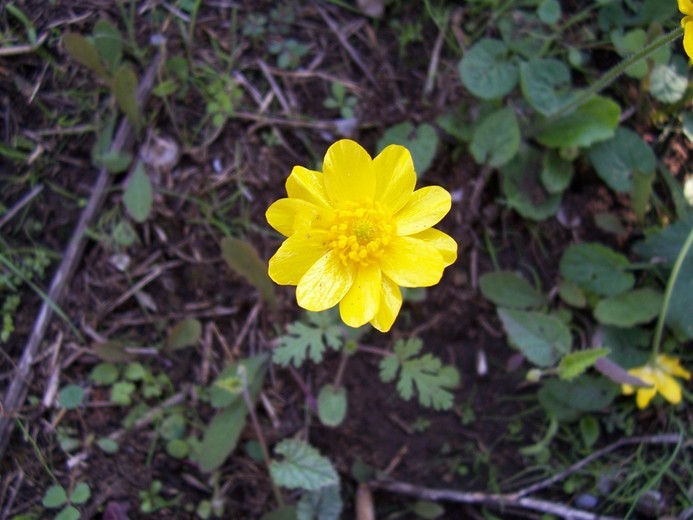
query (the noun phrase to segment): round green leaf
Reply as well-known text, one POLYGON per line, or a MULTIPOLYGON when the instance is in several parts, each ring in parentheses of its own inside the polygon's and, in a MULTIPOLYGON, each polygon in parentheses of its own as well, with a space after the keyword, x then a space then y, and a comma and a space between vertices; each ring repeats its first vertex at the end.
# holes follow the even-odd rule
POLYGON ((55 484, 49 487, 44 494, 42 501, 42 505, 47 508, 56 508, 60 507, 66 503, 68 499, 65 489, 60 485, 55 484))
POLYGON ((611 139, 599 143, 591 147, 588 153, 589 158, 597 173, 608 186, 616 191, 623 192, 628 192, 632 189, 634 172, 650 175, 654 172, 656 161, 655 155, 650 147, 638 134, 624 127, 619 127, 611 139))
POLYGON ((590 291, 603 296, 609 296, 625 292, 633 287, 635 279, 632 273, 625 269, 631 264, 625 256, 597 243, 581 243, 569 247, 564 253, 559 264, 559 268, 563 277, 573 282, 583 289, 590 291))
POLYGON ((174 458, 179 459, 183 459, 189 455, 190 449, 189 445, 185 440, 179 439, 172 439, 166 443, 166 450, 169 455, 174 458))
POLYGON ((591 415, 584 415, 579 422, 579 428, 585 447, 590 448, 595 444, 599 437, 600 429, 598 421, 591 415))
POLYGON ((113 454, 118 452, 119 446, 117 442, 111 439, 107 438, 102 438, 96 441, 97 446, 103 451, 108 454, 113 454))
POLYGON ((176 350, 187 347, 194 346, 202 335, 202 328, 201 324, 197 319, 191 318, 186 318, 178 323, 171 331, 168 336, 166 343, 166 347, 171 350, 176 350))
POLYGON ((560 3, 556 0, 543 0, 537 10, 537 15, 542 22, 548 25, 555 25, 562 15, 560 3))
POLYGON ((79 386, 71 384, 66 386, 61 389, 58 397, 59 405, 66 410, 75 409, 82 405, 84 398, 84 390, 79 386))
POLYGON ((459 63, 459 71, 462 82, 471 93, 482 99, 492 99, 499 98, 509 93, 517 84, 519 75, 517 66, 509 59, 507 46, 501 40, 485 38, 479 41, 471 48, 467 52, 459 63))
POLYGON ((186 422, 184 418, 181 414, 176 413, 166 417, 159 427, 159 432, 162 437, 167 440, 179 439, 185 434, 186 426, 186 422))
POLYGON ((411 153, 417 175, 420 178, 430 166, 436 154, 438 143, 438 136, 434 128, 430 125, 426 124, 422 124, 416 127, 411 122, 403 122, 388 129, 379 140, 376 147, 378 152, 382 151, 385 147, 391 144, 397 144, 407 147, 411 153))
POLYGON ((548 367, 556 363, 561 356, 569 352, 572 340, 570 331, 567 326, 555 317, 536 312, 531 312, 502 308, 498 308, 497 312, 502 322, 510 343, 520 350, 529 361, 540 367, 548 367))
POLYGON ((80 520, 81 515, 79 511, 75 507, 70 505, 63 509, 59 514, 55 516, 54 520, 80 520))
POLYGON ((507 107, 490 114, 475 129, 470 147, 471 152, 476 162, 481 165, 486 163, 493 167, 499 167, 510 161, 518 151, 520 143, 520 131, 515 113, 511 108, 507 107))
POLYGON ((553 59, 533 59, 520 65, 520 84, 523 95, 529 104, 540 113, 546 116, 556 112, 559 108, 568 103, 573 94, 569 93, 571 82, 570 71, 563 62, 553 59))
POLYGON ((602 300, 597 304, 594 310, 594 316, 600 323, 627 328, 639 324, 647 323, 657 317, 662 307, 663 301, 663 294, 651 288, 642 288, 608 297, 602 300))
POLYGON ((318 411, 318 415, 323 425, 334 427, 338 426, 345 420, 347 409, 347 395, 346 390, 343 386, 337 388, 332 385, 325 385, 320 390, 317 401, 318 411))
POLYGON ((119 374, 118 368, 113 363, 98 363, 91 372, 89 378, 95 385, 110 385, 117 381, 119 374))
POLYGON ((479 286, 483 296, 495 304, 499 306, 518 309, 528 309, 543 306, 546 302, 545 297, 524 278, 512 272, 504 271, 487 273, 483 274, 479 279, 479 286))
POLYGON ((544 187, 549 193, 553 194, 562 193, 568 186, 573 176, 574 170, 573 163, 569 161, 564 160, 559 154, 554 151, 548 151, 544 156, 542 161, 541 180, 544 187))
POLYGON ((76 485, 72 491, 70 498, 71 503, 77 505, 86 503, 89 499, 91 495, 91 491, 89 486, 86 482, 81 482, 76 485))
POLYGON ((573 307, 582 308, 588 303, 582 290, 573 282, 566 280, 560 280, 558 287, 558 293, 560 298, 567 304, 573 307))

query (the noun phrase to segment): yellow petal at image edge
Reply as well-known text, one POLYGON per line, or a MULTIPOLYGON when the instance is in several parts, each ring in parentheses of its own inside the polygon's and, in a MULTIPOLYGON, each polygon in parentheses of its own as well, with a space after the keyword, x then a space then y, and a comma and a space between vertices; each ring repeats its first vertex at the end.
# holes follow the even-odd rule
POLYGON ((399 212, 394 215, 394 219, 396 223, 397 234, 401 236, 411 235, 425 230, 437 224, 449 211, 451 207, 451 196, 446 190, 438 186, 429 186, 415 191, 406 204, 399 212))
POLYGON ((321 206, 329 206, 329 201, 325 190, 324 181, 324 177, 322 173, 299 166, 295 166, 287 179, 285 185, 287 193, 290 198, 297 198, 321 206))
POLYGON ((388 245, 386 250, 380 261, 380 266, 384 274, 399 286, 408 287, 426 287, 434 285, 440 281, 445 265, 441 254, 434 245, 411 237, 394 237, 388 245))
POLYGON ((334 210, 324 206, 319 206, 298 198, 284 198, 276 201, 269 207, 266 213, 266 218, 269 224, 276 230, 287 237, 292 235, 298 231, 313 228, 327 228, 334 210))
POLYGON ((329 251, 309 268, 297 285, 296 294, 298 305, 307 310, 316 312, 328 309, 337 304, 345 295, 353 283, 354 273, 346 266, 342 262, 337 254, 333 251, 329 251))
POLYGON ((325 189, 332 205, 345 201, 357 202, 374 199, 376 182, 372 167, 372 160, 369 154, 357 143, 347 139, 343 139, 330 146, 326 153, 323 164, 323 170, 325 189))
POLYGON ((438 250, 442 257, 446 267, 456 262, 458 245, 454 239, 445 233, 434 228, 430 228, 422 232, 409 236, 413 238, 421 240, 434 246, 438 250))
POLYGON ((693 15, 693 0, 678 0, 678 7, 680 12, 686 15, 693 15))
POLYGON ((309 269, 328 252, 328 248, 323 245, 327 237, 327 233, 323 231, 313 231, 309 233, 299 233, 290 237, 284 241, 276 253, 269 260, 268 274, 275 283, 282 285, 297 285, 309 269))
POLYGON ((375 263, 367 266, 360 266, 357 272, 351 287, 340 303, 340 315, 345 324, 352 327, 359 327, 367 323, 372 320, 378 310, 381 298, 382 278, 382 274, 379 266, 375 263))
POLYGON ((388 332, 394 323, 402 305, 402 297, 400 287, 383 274, 382 279, 381 299, 378 310, 376 314, 370 323, 378 330, 383 333, 388 332))
POLYGON ((687 54, 691 61, 693 61, 693 16, 687 16, 682 19, 682 26, 684 29, 683 44, 685 53, 687 54))
POLYGON ((375 200, 381 203, 393 214, 400 210, 407 202, 414 191, 416 180, 416 175, 413 160, 408 149, 399 145, 388 145, 373 161, 373 169, 376 180, 376 187, 375 200))

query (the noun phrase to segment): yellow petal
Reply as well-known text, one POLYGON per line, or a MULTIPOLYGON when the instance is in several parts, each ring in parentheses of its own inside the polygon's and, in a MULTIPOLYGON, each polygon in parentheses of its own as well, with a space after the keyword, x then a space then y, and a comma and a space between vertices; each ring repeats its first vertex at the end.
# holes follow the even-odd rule
POLYGON ((451 237, 445 233, 433 228, 431 228, 411 236, 411 238, 422 240, 434 246, 438 250, 442 257, 446 268, 457 260, 457 251, 458 247, 456 241, 451 237))
POLYGON ((678 7, 680 12, 686 15, 693 15, 693 0, 678 0, 678 7))
POLYGON ((380 304, 381 294, 380 296, 382 284, 380 267, 376 264, 360 267, 350 288, 340 303, 340 315, 345 324, 352 327, 359 327, 370 321, 375 315, 380 304))
MULTIPOLYGON (((684 30, 683 42, 684 52, 688 55, 689 59, 693 61, 693 16, 687 16, 682 19, 681 23, 684 30)), ((689 14, 693 15, 693 8, 689 14)), ((689 4, 692 2, 688 2, 689 4)))
POLYGON ((335 252, 331 250, 310 267, 300 280, 297 287, 296 293, 298 305, 309 311, 320 311, 328 309, 337 304, 345 295, 350 288, 354 277, 352 271, 344 265, 335 252))
POLYGON ((326 153, 323 164, 324 179, 326 191, 329 199, 333 204, 348 201, 358 202, 368 200, 372 200, 375 194, 376 181, 373 171, 372 160, 368 153, 357 143, 351 140, 343 139, 330 146, 326 153))
POLYGON ((399 145, 389 145, 373 160, 373 169, 376 180, 376 190, 375 199, 383 204, 394 214, 404 206, 414 191, 416 180, 416 175, 412 158, 408 149, 399 145))
POLYGON ((657 391, 655 387, 650 388, 640 388, 637 392, 636 399, 636 403, 639 409, 644 409, 649 403, 656 394, 657 391))
POLYGON ((283 198, 273 203, 268 209, 266 213, 266 218, 269 224, 276 230, 286 236, 290 236, 299 230, 315 228, 325 228, 329 227, 333 211, 325 206, 319 206, 298 198, 283 198))
POLYGON ((444 188, 437 186, 429 186, 415 191, 412 195, 407 203, 394 217, 397 224, 397 234, 401 236, 410 235, 423 231, 431 227, 440 221, 449 211, 451 207, 451 196, 444 188))
POLYGON ((326 254, 329 248, 325 245, 327 237, 327 232, 314 231, 295 234, 284 241, 274 256, 270 258, 268 272, 271 279, 276 283, 282 285, 297 285, 306 272, 322 257, 326 254))
POLYGON ((662 371, 658 371, 655 376, 656 378, 656 390, 668 401, 673 404, 677 404, 681 401, 682 395, 681 385, 674 378, 662 371))
POLYGON ((677 358, 661 354, 657 358, 657 365, 673 376, 681 377, 687 380, 691 379, 691 373, 680 365, 680 362, 677 358))
POLYGON ((635 387, 629 384, 623 383, 621 387, 621 391, 623 395, 632 395, 635 391, 635 387))
POLYGON ((393 324, 399 312, 402 305, 402 297, 400 287, 387 277, 383 275, 382 280, 381 298, 378 311, 370 322, 377 330, 384 333, 389 331, 393 324))
POLYGON ((287 193, 290 198, 297 198, 321 206, 328 206, 329 204, 324 184, 324 177, 322 173, 299 166, 295 166, 287 180, 285 185, 287 193))
POLYGON ((380 266, 384 274, 399 286, 410 287, 426 287, 434 285, 440 281, 445 265, 441 254, 433 245, 411 237, 393 237, 380 261, 380 266))

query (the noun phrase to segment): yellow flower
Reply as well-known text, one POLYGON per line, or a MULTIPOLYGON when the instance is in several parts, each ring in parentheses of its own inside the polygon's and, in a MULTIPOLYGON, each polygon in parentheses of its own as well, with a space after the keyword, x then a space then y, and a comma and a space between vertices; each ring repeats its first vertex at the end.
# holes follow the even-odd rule
POLYGON ((685 52, 692 61, 693 59, 693 0, 678 0, 678 7, 681 13, 685 15, 681 21, 681 25, 684 30, 683 44, 685 52))
POLYGON ((286 182, 287 197, 273 203, 265 213, 269 224, 287 238, 269 262, 269 276, 280 285, 296 285, 297 302, 302 308, 312 311, 322 311, 339 304, 341 318, 348 326, 359 327, 369 322, 377 329, 386 333, 393 324, 402 304, 401 287, 426 287, 438 284, 445 268, 457 259, 457 244, 450 236, 432 227, 446 215, 451 207, 451 195, 439 186, 430 186, 415 191, 416 175, 410 152, 402 146, 390 145, 374 159, 356 142, 344 139, 335 143, 328 149, 323 162, 323 173, 295 166, 286 182))
POLYGON ((661 354, 656 359, 655 363, 649 363, 641 367, 633 368, 627 372, 651 386, 636 388, 628 384, 622 384, 622 394, 631 395, 636 392, 636 403, 639 409, 644 409, 658 392, 668 401, 673 404, 678 404, 682 398, 682 390, 679 381, 672 376, 680 377, 689 380, 691 376, 690 372, 683 368, 677 358, 661 354))

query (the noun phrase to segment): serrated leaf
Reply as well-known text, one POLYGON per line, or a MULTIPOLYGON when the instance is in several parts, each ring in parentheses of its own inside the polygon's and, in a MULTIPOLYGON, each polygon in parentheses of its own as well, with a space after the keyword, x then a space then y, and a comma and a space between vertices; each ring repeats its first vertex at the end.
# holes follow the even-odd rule
POLYGON ((439 359, 430 354, 416 358, 412 357, 419 353, 423 345, 420 339, 413 338, 408 340, 398 340, 394 347, 394 355, 383 358, 380 363, 380 377, 383 382, 389 382, 395 379, 398 371, 400 371, 399 378, 396 387, 401 397, 405 400, 409 400, 417 391, 419 403, 423 406, 431 407, 437 410, 443 410, 451 408, 453 404, 453 395, 449 390, 459 385, 459 373, 455 368, 449 365, 443 366, 439 359))
POLYGON ((220 244, 222 256, 231 269, 242 276, 252 285, 257 289, 264 301, 268 303, 272 308, 276 308, 276 299, 274 290, 274 286, 268 274, 266 262, 261 259, 253 246, 247 241, 231 237, 224 237, 220 244))
POLYGON ((567 66, 561 61, 553 59, 541 59, 537 58, 520 64, 520 84, 523 95, 529 104, 542 115, 547 116, 555 112, 569 101, 575 94, 570 92, 571 80, 570 72, 567 66))
POLYGON ((499 306, 518 309, 527 309, 543 306, 546 302, 545 297, 524 278, 512 272, 506 271, 484 273, 479 279, 479 287, 484 297, 499 306))
POLYGON ((201 336, 202 332, 202 328, 201 324, 197 319, 191 318, 186 318, 178 323, 170 332, 166 341, 166 348, 173 351, 183 348, 193 346, 195 345, 201 336))
POLYGON ((337 325, 321 325, 313 326, 300 322, 294 322, 287 327, 287 334, 279 338, 278 344, 273 353, 273 362, 285 367, 292 363, 298 369, 308 357, 316 363, 321 362, 326 348, 338 350, 343 346, 343 336, 341 327, 337 325))
POLYGON ((151 181, 149 177, 146 173, 142 162, 138 162, 133 171, 123 195, 123 202, 128 213, 135 221, 142 223, 146 221, 149 216, 153 202, 153 189, 151 181))
POLYGON ((586 147, 598 142, 611 138, 619 122, 621 111, 619 107, 612 99, 596 96, 584 103, 572 112, 544 125, 536 137, 537 141, 548 147, 557 148, 586 147))
POLYGON ((80 64, 90 69, 102 78, 107 78, 108 75, 100 60, 96 47, 83 36, 75 33, 66 33, 62 39, 63 46, 68 53, 80 64))
POLYGON ((572 339, 570 331, 566 325, 557 318, 541 313, 502 308, 498 308, 497 312, 502 322, 510 343, 523 353, 528 360, 540 367, 546 367, 551 366, 557 362, 561 356, 567 354, 570 350, 572 339))
POLYGON ((662 293, 652 288, 646 287, 611 296, 599 301, 594 310, 594 317, 603 324, 627 328, 640 324, 644 324, 649 322, 659 315, 663 302, 663 297, 662 293))
POLYGON ((435 129, 430 125, 426 124, 422 124, 416 127, 411 122, 405 122, 388 128, 378 142, 376 147, 379 153, 387 146, 391 144, 398 144, 408 148, 412 156, 418 178, 421 178, 425 172, 429 168, 435 157, 439 139, 435 129))
POLYGON ((83 504, 87 502, 91 496, 91 491, 89 486, 86 482, 81 482, 74 487, 70 496, 70 503, 78 505, 83 504))
POLYGON ((42 505, 47 508, 56 508, 60 507, 65 504, 68 500, 66 492, 64 488, 60 485, 55 484, 49 487, 44 494, 42 501, 42 505))
POLYGON ((481 121, 475 129, 470 147, 471 152, 476 162, 481 165, 486 164, 493 167, 499 167, 510 161, 518 152, 520 144, 520 132, 517 118, 513 109, 506 107, 491 114, 481 121))
POLYGON ((275 454, 285 457, 282 461, 272 460, 270 467, 270 474, 276 485, 290 489, 301 489, 312 491, 332 485, 336 485, 340 482, 337 473, 329 460, 323 456, 314 448, 302 440, 294 439, 285 439, 276 445, 274 449, 275 454))
POLYGON ((338 485, 330 485, 314 491, 305 492, 299 501, 297 507, 297 520, 339 520, 343 507, 343 503, 340 494, 340 490, 338 485))
POLYGON ((510 59, 507 45, 500 40, 484 38, 472 46, 465 54, 459 64, 459 73, 463 83, 472 94, 482 99, 492 99, 499 98, 509 93, 516 86, 519 76, 518 68, 510 59))
POLYGON ((562 358, 558 366, 558 374, 561 379, 570 380, 580 375, 597 362, 597 360, 609 354, 610 350, 607 348, 597 348, 588 350, 578 351, 568 354, 562 358))
POLYGON ((123 44, 122 37, 118 29, 106 20, 102 19, 95 24, 93 31, 93 42, 99 56, 109 65, 111 70, 115 69, 122 59, 123 44))
POLYGON ((624 292, 632 288, 635 282, 633 274, 626 269, 631 265, 626 257, 599 243, 581 243, 569 247, 562 256, 559 265, 560 272, 563 277, 573 282, 583 289, 604 296, 610 296, 624 292))
POLYGON ((333 427, 339 426, 344 420, 346 416, 348 403, 347 402, 347 393, 344 387, 337 388, 329 384, 323 386, 320 391, 317 399, 318 415, 320 420, 323 425, 333 427))
POLYGON ((130 65, 126 64, 122 64, 115 72, 112 85, 112 91, 118 105, 135 129, 139 129, 141 121, 140 108, 136 96, 138 82, 136 74, 130 65))

